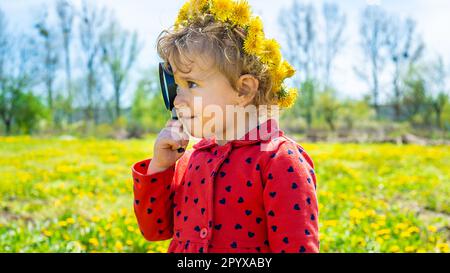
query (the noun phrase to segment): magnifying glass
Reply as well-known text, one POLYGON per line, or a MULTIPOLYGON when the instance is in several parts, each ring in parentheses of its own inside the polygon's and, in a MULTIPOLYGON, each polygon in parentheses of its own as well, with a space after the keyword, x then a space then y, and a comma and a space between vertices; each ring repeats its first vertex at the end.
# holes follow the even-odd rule
MULTIPOLYGON (((159 63, 159 71, 160 83, 162 94, 164 100, 165 106, 167 110, 171 111, 172 119, 177 120, 178 119, 174 105, 174 100, 177 94, 177 86, 174 79, 172 70, 169 64, 166 67, 165 63, 159 63)), ((185 150, 184 148, 180 148, 176 150, 180 153, 184 152, 185 150)))

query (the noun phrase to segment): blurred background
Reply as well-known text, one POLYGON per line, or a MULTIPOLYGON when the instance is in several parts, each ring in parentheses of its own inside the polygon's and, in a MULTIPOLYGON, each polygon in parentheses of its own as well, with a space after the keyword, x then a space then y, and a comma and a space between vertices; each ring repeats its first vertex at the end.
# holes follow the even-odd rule
MULTIPOLYGON (((169 117, 160 94, 157 66, 156 41, 161 31, 170 27, 184 1, 120 0, 83 1, 79 0, 0 0, 0 251, 7 252, 144 252, 166 252, 168 242, 148 243, 140 235, 132 211, 132 185, 130 167, 134 162, 151 156, 154 139, 169 117)), ((419 1, 346 0, 342 1, 268 0, 248 0, 255 14, 262 17, 266 36, 279 40, 284 57, 298 70, 289 83, 300 90, 298 100, 292 108, 281 113, 281 128, 306 148, 316 164, 320 208, 321 252, 449 252, 450 228, 450 42, 448 29, 450 2, 442 0, 419 1)))

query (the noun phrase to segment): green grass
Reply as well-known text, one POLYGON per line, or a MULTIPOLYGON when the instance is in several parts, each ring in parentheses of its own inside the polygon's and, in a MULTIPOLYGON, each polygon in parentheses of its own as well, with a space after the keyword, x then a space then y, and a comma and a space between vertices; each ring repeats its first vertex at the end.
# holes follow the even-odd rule
MULTIPOLYGON (((0 252, 166 252, 169 242, 146 242, 138 230, 132 207, 132 182, 130 168, 134 162, 151 156, 154 136, 148 139, 120 141, 91 139, 77 140, 42 139, 23 137, 0 137, 0 252)), ((414 146, 341 144, 302 144, 314 160, 318 177, 319 217, 321 240, 321 252, 449 252, 450 232, 450 146, 425 147, 414 146)))

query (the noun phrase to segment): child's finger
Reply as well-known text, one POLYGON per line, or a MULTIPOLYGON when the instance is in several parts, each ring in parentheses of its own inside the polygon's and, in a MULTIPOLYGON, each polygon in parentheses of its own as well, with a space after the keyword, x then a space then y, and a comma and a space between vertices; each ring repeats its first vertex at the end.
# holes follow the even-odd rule
POLYGON ((167 147, 174 151, 180 148, 181 146, 182 148, 181 141, 182 140, 176 139, 167 139, 164 141, 166 146, 167 147))
POLYGON ((182 127, 182 123, 178 120, 174 120, 173 119, 169 120, 166 124, 166 127, 173 127, 180 128, 182 127))

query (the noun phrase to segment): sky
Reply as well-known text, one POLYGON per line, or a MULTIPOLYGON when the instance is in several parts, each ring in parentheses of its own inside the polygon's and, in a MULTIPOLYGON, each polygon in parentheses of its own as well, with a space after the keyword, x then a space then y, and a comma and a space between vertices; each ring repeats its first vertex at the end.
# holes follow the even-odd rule
MULTIPOLYGON (((450 63, 450 7, 450 0, 343 0, 337 1, 327 0, 338 4, 347 17, 347 25, 344 34, 346 46, 336 60, 332 74, 332 82, 336 87, 341 97, 351 97, 358 98, 367 93, 368 87, 354 73, 354 66, 360 64, 362 59, 361 51, 358 45, 359 41, 359 24, 361 10, 367 5, 379 5, 388 12, 401 18, 412 17, 417 23, 418 31, 422 36, 426 46, 426 53, 425 58, 435 58, 438 54, 444 57, 444 61, 448 64, 450 63)), ((137 66, 135 71, 140 71, 156 65, 159 61, 156 52, 156 40, 161 31, 173 24, 179 9, 185 1, 181 0, 96 0, 95 3, 99 6, 104 6, 112 10, 123 27, 129 30, 136 30, 144 44, 137 66)), ((54 0, 0 0, 0 8, 5 12, 11 25, 18 30, 25 30, 30 29, 35 19, 45 6, 53 7, 54 0)), ((288 8, 294 0, 248 0, 254 13, 260 16, 263 20, 266 37, 273 38, 281 41, 283 37, 282 30, 279 26, 278 19, 282 10, 288 8)), ((321 5, 324 0, 315 0, 314 5, 321 5)), ((80 6, 82 0, 73 0, 75 5, 80 6)), ((385 88, 388 88, 387 82, 385 88)))

